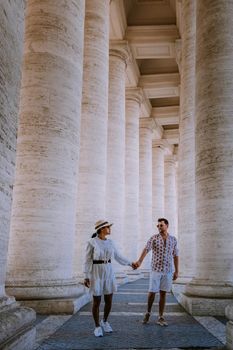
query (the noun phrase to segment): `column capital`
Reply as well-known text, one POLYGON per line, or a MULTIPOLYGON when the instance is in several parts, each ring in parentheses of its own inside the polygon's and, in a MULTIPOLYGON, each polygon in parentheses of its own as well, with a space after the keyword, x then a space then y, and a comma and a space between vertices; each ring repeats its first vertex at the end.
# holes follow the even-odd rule
POLYGON ((151 130, 152 131, 154 127, 154 122, 152 118, 140 118, 139 120, 139 124, 140 128, 146 128, 151 130))
POLYGON ((158 139, 156 140, 152 140, 152 148, 162 148, 160 149, 165 150, 167 146, 167 141, 164 139, 158 139))
POLYGON ((124 40, 112 40, 111 42, 110 40, 109 55, 111 56, 115 56, 121 58, 127 65, 127 63, 131 56, 130 47, 129 49, 128 41, 124 40))
POLYGON ((166 155, 164 159, 165 161, 166 162, 176 164, 177 160, 177 156, 175 155, 166 155))
POLYGON ((126 100, 132 100, 136 102, 140 105, 141 105, 143 98, 143 92, 142 88, 136 87, 134 88, 127 88, 126 91, 126 100))

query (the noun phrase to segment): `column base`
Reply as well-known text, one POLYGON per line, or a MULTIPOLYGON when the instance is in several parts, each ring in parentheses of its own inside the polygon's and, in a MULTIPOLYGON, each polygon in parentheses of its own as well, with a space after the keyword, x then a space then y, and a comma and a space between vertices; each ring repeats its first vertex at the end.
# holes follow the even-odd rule
POLYGON ((225 309, 227 305, 233 303, 233 288, 232 284, 222 281, 216 281, 208 280, 193 278, 191 282, 186 285, 184 293, 182 293, 179 301, 184 308, 192 315, 205 316, 225 316, 225 309))
POLYGON ((72 280, 64 282, 65 281, 44 281, 40 283, 36 283, 23 281, 17 282, 18 281, 8 282, 6 286, 6 290, 7 294, 15 297, 15 299, 20 301, 24 300, 53 299, 59 298, 64 299, 76 298, 76 296, 86 292, 86 290, 83 284, 80 280, 72 280))
POLYGON ((191 281, 192 277, 179 277, 174 283, 173 281, 172 288, 172 292, 175 297, 180 304, 182 294, 185 293, 185 289, 187 284, 191 281))
POLYGON ((71 315, 75 313, 79 310, 85 305, 91 301, 91 297, 90 293, 86 292, 86 293, 81 294, 74 298, 61 298, 55 299, 25 300, 20 301, 20 304, 34 309, 38 314, 53 315, 66 314, 71 315))
POLYGON ((28 308, 22 307, 17 303, 14 305, 6 306, 0 309, 0 349, 5 350, 18 350, 33 349, 35 342, 36 330, 34 326, 34 323, 36 319, 36 314, 34 310, 28 308))
POLYGON ((193 276, 180 276, 182 277, 178 277, 178 278, 174 283, 176 284, 185 285, 189 283, 190 283, 193 278, 193 276))
POLYGON ((231 302, 231 304, 226 307, 225 314, 229 321, 227 322, 226 329, 226 348, 229 350, 233 350, 233 302, 231 302))
POLYGON ((204 297, 200 297, 188 295, 184 293, 180 295, 180 300, 178 300, 181 305, 186 309, 186 311, 192 315, 197 316, 224 316, 225 314, 225 309, 228 304, 232 303, 232 299, 213 298, 204 297))
POLYGON ((45 286, 26 286, 24 287, 14 286, 6 288, 7 292, 10 294, 14 293, 16 300, 20 302, 21 305, 32 308, 38 313, 43 314, 49 315, 66 314, 73 314, 79 310, 83 306, 91 300, 91 296, 88 289, 84 287, 83 283, 78 281, 69 285, 45 286))

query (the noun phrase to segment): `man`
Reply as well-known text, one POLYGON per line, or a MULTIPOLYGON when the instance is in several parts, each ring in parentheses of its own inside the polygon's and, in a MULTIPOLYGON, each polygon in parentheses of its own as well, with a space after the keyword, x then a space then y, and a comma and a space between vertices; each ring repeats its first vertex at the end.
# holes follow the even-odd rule
POLYGON ((152 306, 155 298, 155 293, 160 292, 159 309, 159 315, 157 323, 162 326, 166 326, 168 325, 163 315, 165 307, 166 301, 166 293, 171 291, 172 284, 172 280, 176 280, 178 276, 178 253, 177 242, 176 238, 168 233, 168 220, 164 218, 159 218, 157 228, 158 226, 159 233, 152 236, 148 241, 140 257, 136 263, 135 263, 138 268, 143 261, 143 260, 149 251, 152 250, 152 255, 149 288, 147 306, 147 311, 142 322, 145 324, 148 323, 151 313, 152 306), (173 261, 175 270, 173 273, 173 261))

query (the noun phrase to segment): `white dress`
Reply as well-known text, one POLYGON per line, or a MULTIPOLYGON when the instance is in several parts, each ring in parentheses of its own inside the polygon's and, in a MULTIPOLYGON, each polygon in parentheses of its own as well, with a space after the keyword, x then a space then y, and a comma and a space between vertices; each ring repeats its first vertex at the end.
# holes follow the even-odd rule
POLYGON ((95 296, 99 296, 103 294, 111 294, 117 290, 116 281, 112 266, 112 263, 93 264, 93 260, 105 260, 114 259, 122 265, 126 265, 131 266, 132 263, 121 255, 117 250, 112 240, 111 239, 101 240, 98 236, 90 239, 87 243, 85 260, 84 265, 84 278, 90 278, 90 292, 95 296))

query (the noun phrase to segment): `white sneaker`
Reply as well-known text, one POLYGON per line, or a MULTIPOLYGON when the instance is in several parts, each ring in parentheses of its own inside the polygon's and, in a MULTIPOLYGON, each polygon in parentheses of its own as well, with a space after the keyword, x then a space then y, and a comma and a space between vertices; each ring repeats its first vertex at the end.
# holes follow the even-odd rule
POLYGON ((96 327, 94 331, 94 335, 97 337, 103 337, 103 332, 101 327, 99 326, 100 327, 96 327))
POLYGON ((165 320, 163 316, 160 316, 158 319, 157 324, 159 324, 161 326, 168 326, 168 324, 165 320))
POLYGON ((109 333, 113 332, 113 330, 109 323, 106 321, 105 323, 102 319, 100 323, 100 324, 104 331, 104 332, 109 333))

